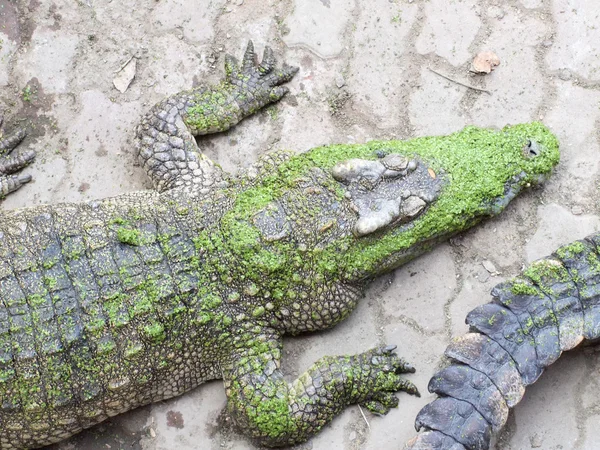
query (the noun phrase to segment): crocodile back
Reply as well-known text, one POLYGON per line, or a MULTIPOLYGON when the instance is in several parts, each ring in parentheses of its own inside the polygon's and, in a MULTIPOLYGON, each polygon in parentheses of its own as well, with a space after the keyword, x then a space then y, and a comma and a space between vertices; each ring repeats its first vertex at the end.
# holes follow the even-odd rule
POLYGON ((133 407, 180 394, 217 375, 216 366, 208 355, 199 355, 189 336, 191 305, 196 300, 202 257, 194 246, 193 231, 205 227, 207 219, 198 219, 184 201, 173 202, 171 197, 150 191, 129 194, 93 203, 45 206, 7 212, 0 222, 0 424, 2 448, 37 446, 56 441, 79 430, 133 407))

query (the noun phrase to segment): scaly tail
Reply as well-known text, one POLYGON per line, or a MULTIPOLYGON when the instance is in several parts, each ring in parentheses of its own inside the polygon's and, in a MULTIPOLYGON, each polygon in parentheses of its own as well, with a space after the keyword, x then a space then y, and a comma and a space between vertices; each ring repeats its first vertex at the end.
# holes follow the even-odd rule
POLYGON ((493 302, 475 308, 467 315, 466 322, 471 328, 471 332, 454 340, 444 353, 453 361, 451 365, 436 373, 430 381, 428 389, 440 397, 423 408, 417 416, 415 425, 418 432, 422 428, 429 430, 406 443, 406 450, 488 450, 491 437, 503 427, 507 420, 509 408, 514 407, 522 398, 526 387, 536 381, 547 367, 558 359, 563 351, 571 350, 585 339, 592 340, 600 338, 600 232, 560 248, 550 256, 534 262, 517 278, 497 285, 492 291, 493 302))

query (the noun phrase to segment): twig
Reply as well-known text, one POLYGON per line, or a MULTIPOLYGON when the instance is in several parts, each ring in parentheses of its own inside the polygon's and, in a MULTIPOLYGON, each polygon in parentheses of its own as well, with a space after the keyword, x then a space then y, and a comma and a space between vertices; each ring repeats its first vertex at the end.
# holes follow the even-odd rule
POLYGON ((131 60, 135 58, 135 54, 133 54, 120 66, 121 67, 112 73, 118 73, 124 69, 129 63, 131 60))
POLYGON ((370 425, 360 405, 357 405, 362 416, 369 430, 370 430, 370 425))
POLYGON ((492 94, 492 92, 488 90, 470 85, 457 80, 453 79, 448 76, 437 71, 429 67, 428 68, 429 70, 434 73, 450 81, 470 89, 481 92, 484 92, 490 95, 492 94))

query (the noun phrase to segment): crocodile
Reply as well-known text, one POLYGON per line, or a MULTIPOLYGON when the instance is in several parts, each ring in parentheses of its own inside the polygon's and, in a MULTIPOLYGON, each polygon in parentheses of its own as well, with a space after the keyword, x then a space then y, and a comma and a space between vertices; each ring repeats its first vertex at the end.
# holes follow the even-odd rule
POLYGON ((427 430, 407 443, 406 450, 488 450, 494 434, 499 432, 507 421, 510 408, 515 407, 523 397, 526 387, 536 382, 547 367, 556 362, 563 352, 573 349, 583 342, 597 341, 600 337, 600 233, 595 233, 585 238, 560 247, 549 256, 533 262, 519 276, 495 286, 491 291, 492 301, 469 312, 466 319, 470 332, 454 339, 444 352, 451 363, 433 375, 428 386, 429 392, 438 394, 438 398, 428 404, 418 413, 415 424, 417 431, 423 428, 427 430))
MULTIPOLYGON (((203 155, 194 137, 229 129, 243 118, 282 98, 297 68, 278 64, 268 46, 259 64, 250 41, 241 62, 226 55, 224 81, 175 94, 154 106, 136 128, 136 155, 155 188, 94 201, 37 206, 2 212, 0 227, 0 449, 32 448, 54 443, 127 410, 183 394, 208 380, 222 379, 228 400, 227 410, 234 423, 252 440, 264 446, 284 446, 306 441, 348 405, 359 404, 379 415, 398 405, 397 391, 418 395, 418 389, 402 375, 415 369, 395 352, 395 346, 383 344, 358 354, 324 357, 289 383, 281 372, 282 336, 327 329, 348 317, 371 280, 402 265, 459 232, 501 212, 521 190, 542 184, 559 160, 558 141, 542 123, 519 124, 495 130, 468 127, 452 135, 318 147, 302 154, 280 151, 270 152, 234 177, 203 155)), ((32 160, 33 154, 7 155, 25 135, 20 129, 0 143, 6 163, 0 183, 5 194, 29 181, 30 176, 13 174, 32 160)))

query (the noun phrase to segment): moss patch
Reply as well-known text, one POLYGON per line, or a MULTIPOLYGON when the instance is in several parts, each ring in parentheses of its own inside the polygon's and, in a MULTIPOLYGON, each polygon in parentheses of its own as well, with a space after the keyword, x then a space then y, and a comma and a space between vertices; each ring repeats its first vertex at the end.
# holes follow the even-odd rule
MULTIPOLYGON (((549 130, 539 122, 508 127, 500 131, 470 127, 449 136, 418 138, 406 141, 376 141, 361 145, 338 145, 316 148, 304 154, 293 157, 279 166, 255 185, 240 193, 231 192, 235 197, 234 207, 222 218, 221 228, 226 245, 233 251, 241 265, 246 267, 249 276, 262 265, 264 271, 287 270, 294 267, 293 257, 317 261, 316 267, 322 274, 336 276, 364 273, 373 275, 386 258, 436 237, 448 235, 470 227, 484 217, 496 214, 504 207, 498 201, 505 197, 508 182, 513 180, 517 189, 538 183, 550 174, 559 159, 558 142, 549 130), (298 179, 315 167, 328 171, 337 163, 350 158, 377 159, 376 153, 396 153, 419 158, 429 165, 437 174, 444 174, 449 182, 434 205, 408 228, 401 231, 397 229, 358 239, 350 236, 323 249, 312 250, 297 256, 295 250, 283 243, 274 243, 266 254, 260 243, 259 233, 250 220, 255 214, 289 189, 295 187, 298 179), (529 139, 536 141, 543 150, 539 156, 532 158, 524 157, 523 150, 529 139)), ((339 189, 339 185, 333 181, 331 189, 339 189)), ((256 274, 256 278, 261 278, 265 272, 256 274)))
POLYGON ((258 429, 263 433, 270 438, 275 439, 279 437, 292 434, 297 427, 291 416, 288 404, 286 399, 275 398, 261 402, 257 406, 256 416, 252 418, 258 429))
POLYGON ((117 237, 120 242, 123 243, 135 246, 139 246, 141 242, 140 241, 140 232, 134 229, 125 227, 119 227, 117 230, 117 237))

